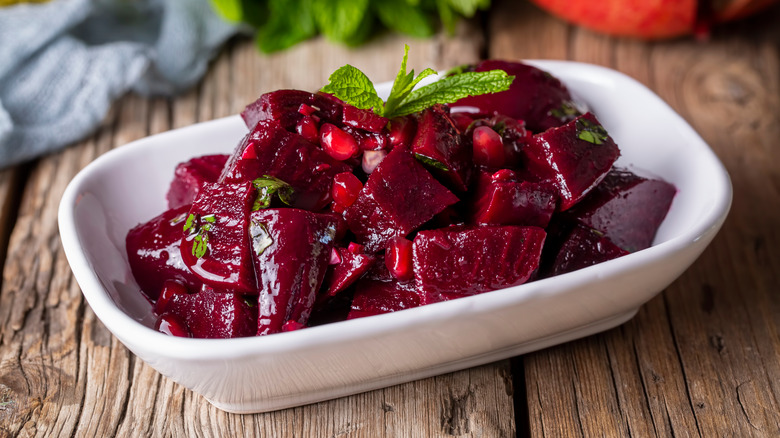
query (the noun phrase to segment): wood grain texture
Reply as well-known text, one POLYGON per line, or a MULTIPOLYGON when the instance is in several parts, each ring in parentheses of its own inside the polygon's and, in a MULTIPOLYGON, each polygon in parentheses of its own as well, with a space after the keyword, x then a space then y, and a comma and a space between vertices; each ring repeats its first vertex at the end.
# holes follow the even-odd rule
POLYGON ((569 28, 532 6, 504 3, 505 8, 522 12, 522 21, 516 24, 499 9, 491 16, 489 56, 514 59, 533 58, 545 53, 566 54, 564 58, 604 65, 627 73, 652 88, 699 131, 727 166, 734 186, 734 204, 726 224, 709 249, 679 280, 642 308, 633 320, 609 332, 523 357, 528 408, 528 425, 517 425, 534 436, 777 436, 780 432, 780 392, 780 299, 778 295, 780 200, 777 141, 780 137, 780 84, 777 23, 780 18, 780 8, 774 7, 761 17, 717 29, 707 43, 687 39, 653 43, 608 38, 586 30, 569 28), (534 38, 542 28, 549 39, 534 38))

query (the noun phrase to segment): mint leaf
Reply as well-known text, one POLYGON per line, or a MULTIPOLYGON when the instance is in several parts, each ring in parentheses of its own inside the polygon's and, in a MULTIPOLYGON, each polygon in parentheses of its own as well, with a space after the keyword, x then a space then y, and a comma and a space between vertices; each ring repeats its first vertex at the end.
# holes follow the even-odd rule
POLYGON ((348 64, 338 69, 331 74, 329 78, 329 84, 323 87, 321 91, 331 94, 345 102, 362 109, 370 109, 372 108, 381 110, 383 106, 383 101, 378 95, 373 84, 367 76, 360 70, 348 64))
POLYGON ((250 223, 250 237, 251 235, 253 249, 258 256, 262 254, 265 250, 273 244, 274 240, 264 223, 255 220, 250 223))
POLYGON ((605 128, 582 117, 577 120, 575 125, 577 136, 580 140, 586 141, 593 144, 598 145, 605 143, 608 139, 608 134, 605 128))
POLYGON ((268 5, 268 21, 257 30, 256 41, 258 46, 263 52, 268 53, 285 49, 314 36, 317 32, 312 5, 313 0, 269 0, 268 5), (287 13, 291 10, 295 10, 295 14, 287 13))
POLYGON ((253 207, 253 212, 270 207, 275 194, 285 205, 291 206, 294 201, 295 192, 292 186, 280 179, 265 174, 263 177, 254 180, 253 184, 258 190, 258 194, 253 207))
POLYGON ((392 30, 417 38, 426 38, 434 35, 435 29, 429 15, 424 12, 419 6, 406 1, 396 0, 376 0, 371 3, 382 24, 392 30))
MULTIPOLYGON (((313 0, 313 11, 317 26, 320 30, 328 39, 338 42, 346 42, 355 34, 359 31, 362 21, 368 12, 369 0, 313 0)), ((295 14, 299 12, 293 9, 288 9, 287 14, 295 14)))
POLYGON ((416 159, 423 163, 424 165, 446 172, 450 171, 444 164, 437 160, 422 154, 416 153, 414 155, 416 159))
POLYGON ((445 77, 437 81, 413 91, 408 96, 395 111, 395 116, 401 116, 421 111, 438 103, 453 103, 464 97, 498 92, 508 90, 514 78, 501 70, 493 70, 485 72, 466 72, 445 77))
POLYGON ((193 256, 199 259, 205 256, 208 249, 209 231, 216 222, 216 216, 212 214, 202 216, 190 213, 187 218, 182 230, 188 233, 188 235, 195 235, 191 252, 193 256))
POLYGON ((420 73, 416 78, 413 69, 410 73, 406 71, 407 66, 409 46, 405 44, 404 49, 404 54, 399 71, 395 79, 391 90, 381 115, 388 117, 392 116, 398 106, 412 91, 415 86, 423 79, 431 75, 436 75, 435 71, 429 68, 420 73))

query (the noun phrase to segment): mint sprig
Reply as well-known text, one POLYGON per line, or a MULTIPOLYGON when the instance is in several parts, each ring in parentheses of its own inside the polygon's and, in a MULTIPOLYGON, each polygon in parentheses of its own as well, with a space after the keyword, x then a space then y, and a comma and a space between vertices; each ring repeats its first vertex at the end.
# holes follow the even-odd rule
POLYGON ((433 105, 453 103, 465 97, 500 92, 509 89, 514 77, 501 70, 495 70, 484 72, 457 72, 432 83, 415 89, 421 80, 437 73, 428 67, 415 77, 414 70, 407 72, 407 66, 409 46, 405 44, 404 55, 400 69, 395 79, 390 94, 385 102, 380 98, 372 82, 362 71, 350 65, 343 66, 330 75, 328 84, 320 91, 331 94, 347 103, 362 109, 372 109, 376 114, 389 118, 402 116, 418 112, 433 105))

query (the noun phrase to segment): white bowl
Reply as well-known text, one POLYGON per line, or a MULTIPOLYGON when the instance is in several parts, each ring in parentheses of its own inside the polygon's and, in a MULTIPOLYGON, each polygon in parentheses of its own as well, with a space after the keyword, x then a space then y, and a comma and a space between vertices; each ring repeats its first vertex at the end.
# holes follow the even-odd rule
POLYGON ((67 187, 58 212, 61 237, 69 263, 87 301, 104 325, 137 356, 166 376, 204 396, 217 407, 227 411, 244 413, 267 411, 329 399, 462 369, 514 356, 606 330, 630 319, 640 306, 669 285, 699 256, 723 223, 731 203, 731 187, 727 172, 709 147, 683 119, 647 88, 625 75, 603 67, 563 61, 531 61, 561 79, 573 93, 587 103, 622 149, 619 165, 643 169, 674 184, 679 190, 651 248, 571 273, 489 293, 397 312, 263 337, 222 340, 176 338, 154 331, 150 305, 142 296, 130 272, 125 251, 125 235, 130 228, 161 213, 166 207, 165 194, 176 164, 196 155, 231 152, 247 130, 238 115, 152 136, 104 154, 79 173, 67 187))

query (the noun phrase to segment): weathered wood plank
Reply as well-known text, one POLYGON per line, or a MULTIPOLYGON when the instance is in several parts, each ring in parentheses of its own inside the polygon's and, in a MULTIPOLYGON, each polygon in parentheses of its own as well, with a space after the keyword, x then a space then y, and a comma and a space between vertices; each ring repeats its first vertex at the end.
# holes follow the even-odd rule
POLYGON ((720 28, 707 44, 685 39, 658 43, 611 39, 580 29, 560 30, 561 24, 532 6, 505 5, 491 15, 490 56, 514 59, 537 57, 542 54, 605 65, 630 74, 656 91, 699 131, 725 163, 734 183, 734 206, 722 231, 700 260, 664 293, 643 307, 631 322, 603 334, 524 356, 529 428, 533 436, 649 435, 670 436, 769 436, 779 434, 778 383, 780 379, 780 300, 776 293, 780 268, 777 258, 779 209, 766 207, 780 205, 778 154, 780 91, 776 25, 780 12, 777 7, 745 24, 720 28), (525 17, 515 22, 504 11, 520 9, 525 17), (540 28, 558 29, 549 39, 539 38, 540 28))

